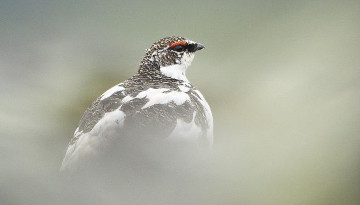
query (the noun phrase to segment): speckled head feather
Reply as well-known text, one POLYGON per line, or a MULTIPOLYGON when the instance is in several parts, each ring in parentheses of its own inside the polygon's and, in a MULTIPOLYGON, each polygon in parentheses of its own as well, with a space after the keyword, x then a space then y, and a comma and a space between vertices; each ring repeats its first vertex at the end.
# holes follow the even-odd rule
POLYGON ((180 41, 186 41, 187 39, 183 37, 172 36, 170 37, 166 37, 161 39, 154 43, 153 44, 150 48, 146 50, 146 54, 145 57, 151 57, 151 55, 155 52, 153 51, 158 51, 163 49, 169 47, 172 43, 180 41))
MULTIPOLYGON (((180 69, 186 69, 191 63, 194 57, 194 53, 198 50, 200 50, 205 47, 200 44, 183 37, 172 36, 163 38, 156 42, 148 49, 147 49, 144 57, 140 64, 138 73, 141 75, 147 76, 151 75, 154 76, 158 75, 161 70, 160 68, 173 66, 174 69, 179 69, 176 67, 184 67, 180 69)), ((167 68, 170 69, 170 73, 172 68, 167 68)))

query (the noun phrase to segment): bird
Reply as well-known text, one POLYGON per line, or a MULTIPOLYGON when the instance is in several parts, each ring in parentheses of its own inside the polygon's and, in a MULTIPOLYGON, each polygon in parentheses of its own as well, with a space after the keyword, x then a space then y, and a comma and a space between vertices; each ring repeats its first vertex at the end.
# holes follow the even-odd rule
POLYGON ((138 70, 133 76, 109 89, 96 99, 88 108, 83 115, 70 141, 60 168, 60 172, 73 172, 86 165, 97 164, 96 160, 103 159, 105 155, 113 159, 112 163, 132 162, 140 158, 148 160, 152 157, 157 158, 162 157, 167 160, 174 160, 170 157, 175 151, 177 156, 187 155, 188 151, 186 147, 193 149, 206 150, 211 149, 213 142, 213 116, 209 105, 200 91, 193 86, 186 77, 186 71, 193 61, 195 52, 206 48, 201 44, 183 37, 170 36, 161 39, 152 44, 149 49, 145 49, 145 55, 141 61, 138 70))

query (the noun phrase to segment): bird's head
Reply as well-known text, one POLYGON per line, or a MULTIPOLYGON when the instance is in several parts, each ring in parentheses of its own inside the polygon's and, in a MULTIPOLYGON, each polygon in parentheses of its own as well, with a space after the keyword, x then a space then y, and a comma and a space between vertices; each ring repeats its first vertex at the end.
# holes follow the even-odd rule
POLYGON ((192 61, 194 57, 195 52, 204 48, 204 46, 199 43, 190 40, 182 37, 173 36, 169 37, 166 37, 154 43, 150 48, 146 50, 146 54, 141 64, 149 64, 147 63, 155 64, 162 74, 169 77, 181 80, 186 80, 185 73, 186 69, 190 66, 192 61))

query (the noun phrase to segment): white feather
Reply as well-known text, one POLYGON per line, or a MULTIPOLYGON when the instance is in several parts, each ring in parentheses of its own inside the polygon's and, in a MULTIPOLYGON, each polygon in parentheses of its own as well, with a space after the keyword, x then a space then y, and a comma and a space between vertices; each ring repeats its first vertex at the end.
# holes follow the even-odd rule
POLYGON ((195 124, 195 120, 196 112, 194 112, 192 121, 189 123, 188 123, 181 119, 177 119, 177 123, 176 126, 172 132, 166 140, 177 141, 183 141, 193 143, 197 144, 196 143, 196 142, 201 135, 202 130, 201 129, 200 127, 195 124))
POLYGON ((186 102, 184 101, 190 101, 189 97, 186 93, 174 91, 169 92, 165 92, 170 90, 168 89, 156 89, 150 88, 145 91, 140 92, 136 97, 137 98, 142 98, 146 97, 149 101, 141 108, 144 109, 150 107, 156 104, 165 104, 170 102, 174 102, 176 105, 180 105, 184 103, 186 102))
POLYGON ((182 58, 180 64, 176 64, 168 66, 161 67, 160 70, 162 74, 168 77, 173 78, 178 80, 182 80, 186 82, 189 82, 186 76, 186 72, 187 68, 191 65, 191 63, 194 58, 194 54, 192 53, 184 53, 182 58))
POLYGON ((125 88, 120 85, 122 84, 118 84, 111 88, 101 95, 101 100, 103 100, 109 97, 113 94, 117 92, 125 90, 125 88))
POLYGON ((178 86, 181 91, 186 93, 187 92, 189 91, 191 86, 187 83, 184 83, 178 86))
POLYGON ((205 114, 207 121, 209 125, 209 129, 208 127, 206 136, 210 143, 211 146, 213 143, 213 118, 211 110, 209 105, 203 96, 200 91, 197 90, 193 91, 197 93, 199 97, 197 97, 195 94, 194 96, 198 98, 201 103, 205 110, 205 114))
POLYGON ((79 136, 78 140, 73 144, 68 147, 64 160, 63 159, 61 170, 72 170, 77 168, 76 164, 83 163, 80 161, 86 161, 86 160, 102 151, 108 144, 112 142, 113 138, 120 130, 123 126, 124 121, 125 117, 125 113, 119 110, 115 110, 115 111, 107 113, 104 116, 94 127, 90 132, 84 134, 77 132, 79 136))

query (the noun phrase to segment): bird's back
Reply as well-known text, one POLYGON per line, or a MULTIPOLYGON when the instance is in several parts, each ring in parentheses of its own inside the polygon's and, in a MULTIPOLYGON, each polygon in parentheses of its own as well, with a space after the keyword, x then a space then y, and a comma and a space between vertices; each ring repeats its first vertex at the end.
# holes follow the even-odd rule
POLYGON ((193 87, 190 83, 184 82, 170 83, 148 82, 144 82, 140 79, 133 78, 111 88, 94 101, 86 111, 81 119, 67 150, 62 166, 62 170, 75 169, 82 164, 90 163, 100 155, 116 150, 121 152, 120 160, 126 158, 125 154, 138 149, 144 153, 147 148, 154 150, 155 145, 162 146, 155 149, 162 149, 176 145, 176 147, 186 147, 190 145, 193 147, 203 146, 208 147, 212 145, 212 116, 210 108, 200 92, 193 87), (167 145, 158 145, 164 143, 166 141, 167 145))

